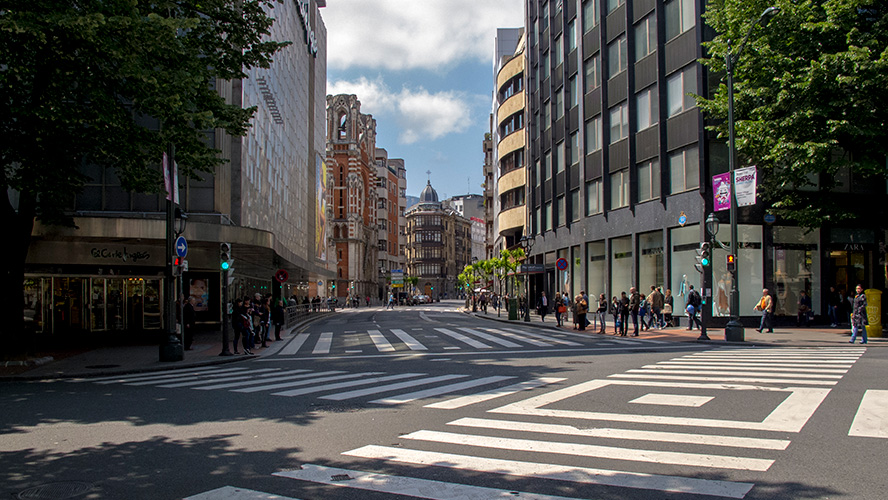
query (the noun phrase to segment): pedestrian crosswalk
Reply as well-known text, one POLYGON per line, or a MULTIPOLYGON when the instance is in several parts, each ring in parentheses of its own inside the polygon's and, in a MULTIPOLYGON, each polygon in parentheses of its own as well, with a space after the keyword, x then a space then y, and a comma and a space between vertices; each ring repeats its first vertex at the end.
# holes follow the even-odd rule
POLYGON ((91 383, 99 385, 150 386, 161 388, 175 388, 205 391, 223 391, 242 394, 265 393, 280 397, 295 397, 311 395, 320 399, 331 401, 364 400, 373 397, 368 403, 391 406, 449 394, 462 393, 456 398, 435 403, 437 408, 458 408, 563 381, 562 377, 543 377, 519 381, 517 376, 497 375, 478 377, 465 373, 434 375, 419 372, 401 373, 388 373, 380 371, 366 371, 356 372, 340 370, 315 371, 306 369, 258 368, 251 363, 250 366, 188 368, 157 373, 137 374, 70 380, 76 383, 91 383), (476 389, 482 389, 476 393, 466 393, 476 389))
POLYGON ((497 328, 447 326, 387 328, 380 327, 358 331, 332 332, 328 331, 298 333, 274 354, 278 357, 311 357, 315 356, 405 353, 433 353, 445 351, 530 350, 613 346, 626 345, 665 344, 661 341, 645 339, 627 339, 566 332, 533 331, 529 329, 509 327, 497 328))
MULTIPOLYGON (((373 460, 387 473, 310 464, 272 474, 276 476, 329 487, 430 499, 464 499, 523 498, 557 500, 622 496, 618 489, 635 489, 647 499, 658 493, 744 499, 756 486, 755 479, 770 470, 832 389, 862 355, 866 348, 723 348, 688 354, 604 377, 553 388, 546 387, 565 379, 539 379, 520 381, 504 376, 488 382, 507 385, 424 405, 430 410, 456 410, 467 405, 494 402, 483 414, 456 418, 437 428, 419 429, 402 434, 395 445, 372 443, 342 452, 343 459, 373 460), (502 490, 490 486, 518 479, 535 491, 502 490), (497 406, 498 398, 541 387, 526 398, 497 406), (437 469, 431 475, 436 481, 392 472, 437 469), (607 408, 593 391, 612 390, 607 408), (757 402, 745 413, 735 403, 744 399, 757 402), (444 481, 446 471, 454 471, 455 482, 444 481), (475 477, 475 484, 463 484, 475 477)), ((888 391, 867 391, 849 435, 856 437, 886 437, 873 429, 873 420, 884 420, 888 391)), ((193 496, 185 500, 220 498, 235 500, 260 500, 286 497, 264 496, 247 489, 239 496, 193 496)), ((432 395, 420 391, 373 401, 396 403, 432 395)), ((471 382, 457 374, 444 387, 471 382)))

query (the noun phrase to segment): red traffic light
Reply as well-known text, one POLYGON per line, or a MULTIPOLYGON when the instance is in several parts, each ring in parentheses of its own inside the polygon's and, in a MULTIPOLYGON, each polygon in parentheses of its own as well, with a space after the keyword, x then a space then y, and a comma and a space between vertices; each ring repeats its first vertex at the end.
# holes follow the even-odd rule
POLYGON ((727 271, 732 273, 735 272, 736 268, 736 256, 732 254, 728 254, 726 257, 726 263, 727 271))

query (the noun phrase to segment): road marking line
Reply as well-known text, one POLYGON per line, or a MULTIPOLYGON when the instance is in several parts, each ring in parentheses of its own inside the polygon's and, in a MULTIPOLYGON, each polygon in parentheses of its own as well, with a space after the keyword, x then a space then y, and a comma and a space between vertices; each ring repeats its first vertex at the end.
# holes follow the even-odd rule
POLYGON ((472 334, 483 339, 500 345, 504 347, 511 348, 519 348, 524 346, 507 340, 501 339, 492 335, 485 333, 479 331, 471 328, 460 327, 459 330, 472 334))
POLYGON ((864 394, 849 431, 849 436, 853 436, 883 438, 888 438, 888 390, 867 390, 864 394))
POLYGON ((179 375, 168 377, 154 377, 148 380, 136 381, 126 381, 123 385, 132 386, 141 386, 168 383, 173 383, 179 381, 186 381, 193 380, 198 376, 207 379, 211 379, 252 372, 252 368, 242 367, 244 368, 235 368, 202 373, 197 375, 191 375, 185 376, 179 375))
POLYGON ((566 380, 565 378, 539 378, 504 387, 493 389, 473 395, 468 395, 423 406, 427 408, 444 409, 456 409, 523 391, 566 380))
MULTIPOLYGON (((364 372, 362 373, 347 373, 339 375, 335 375, 318 377, 303 380, 270 384, 260 386, 237 389, 234 389, 230 392, 250 393, 312 384, 317 383, 354 378, 380 374, 381 372, 364 372)), ((328 373, 341 373, 343 372, 332 371, 330 372, 320 372, 315 375, 319 376, 328 373)))
POLYGON ((92 382, 98 383, 102 382, 115 383, 119 383, 120 381, 138 378, 145 378, 151 376, 174 376, 179 374, 204 372, 218 370, 218 367, 213 366, 209 367, 203 367, 182 369, 170 370, 164 370, 161 372, 154 372, 154 375, 143 373, 124 375, 120 375, 91 378, 79 378, 67 380, 67 382, 73 383, 92 382))
POLYGON ((475 340, 467 336, 451 330, 444 328, 435 328, 434 330, 444 334, 469 345, 472 347, 480 349, 489 349, 493 347, 491 346, 475 340))
POLYGON ((278 351, 277 355, 295 355, 299 350, 306 340, 309 338, 310 334, 306 333, 301 333, 296 336, 289 341, 280 351, 278 351))
POLYGON ((385 382, 407 378, 428 375, 423 373, 406 373, 381 377, 376 377, 351 381, 306 388, 301 389, 297 389, 274 393, 271 395, 282 396, 297 396, 314 393, 359 386, 374 383, 385 382))
POLYGON ((343 455, 370 459, 386 460, 408 464, 441 467, 466 471, 570 482, 585 484, 654 490, 684 494, 693 494, 742 499, 754 487, 754 483, 745 483, 620 471, 479 457, 446 453, 370 445, 343 453, 343 455))
POLYGON ((614 378, 628 378, 635 379, 637 378, 663 380, 680 380, 710 382, 736 382, 759 383, 787 384, 810 385, 835 385, 838 381, 805 380, 793 379, 733 377, 725 377, 721 376, 715 377, 675 376, 666 375, 626 374, 615 374, 608 376, 614 378))
POLYGON ((367 332, 378 351, 383 352, 391 352, 396 350, 385 338, 380 332, 379 330, 369 330, 367 332))
MULTIPOLYGON (((128 375, 112 377, 106 377, 94 383, 101 385, 149 380, 171 379, 180 377, 186 373, 177 371, 175 372, 163 372, 163 374, 157 374, 147 375, 143 373, 139 374, 128 375)), ((224 368, 213 367, 201 369, 200 371, 194 370, 187 375, 199 376, 216 373, 237 372, 249 369, 242 367, 224 368)), ((89 381, 93 381, 91 378, 89 381)))
POLYGON ((487 331, 501 335, 512 339, 517 340, 528 343, 532 345, 544 347, 551 347, 552 344, 531 338, 516 334, 516 333, 499 329, 491 328, 485 328, 487 331))
POLYGON ((580 343, 564 340, 545 335, 530 332, 523 330, 516 330, 516 332, 522 335, 529 336, 538 339, 556 344, 566 345, 573 346, 580 346, 585 345, 580 343))
POLYGON ((657 393, 650 393, 630 401, 629 403, 653 405, 689 407, 700 407, 714 399, 714 397, 708 397, 684 395, 667 394, 657 393))
POLYGON ((486 385, 516 378, 513 376, 492 376, 472 380, 433 388, 371 401, 371 403, 392 405, 405 403, 419 399, 455 392, 464 389, 486 385))
POLYGON ((400 495, 432 500, 477 500, 510 499, 519 498, 529 500, 578 500, 578 499, 559 496, 544 495, 438 481, 328 467, 309 464, 303 464, 301 469, 274 473, 276 476, 342 487, 400 495))
POLYGON ((313 350, 312 354, 329 354, 332 344, 333 332, 326 332, 322 333, 313 350))
MULTIPOLYGON (((269 370, 268 369, 252 369, 245 373, 232 376, 230 374, 226 374, 225 379, 229 381, 244 380, 250 380, 261 379, 260 374, 268 374, 269 370)), ((186 387, 206 384, 208 380, 192 380, 194 379, 185 382, 171 383, 173 384, 165 383, 156 387, 165 388, 173 388, 186 387)), ((270 370, 270 371, 274 373, 276 381, 278 379, 277 375, 288 375, 294 373, 303 373, 309 370, 283 371, 279 370, 270 370)))
POLYGON ((657 373, 661 374, 694 375, 733 376, 762 377, 781 377, 790 376, 798 378, 813 379, 841 379, 843 375, 828 374, 814 373, 816 374, 804 373, 774 373, 762 371, 757 372, 753 371, 749 372, 743 371, 726 371, 710 370, 707 368, 689 370, 680 368, 670 368, 648 369, 633 369, 627 370, 627 373, 647 373, 652 374, 657 373))
POLYGON ((409 349, 413 350, 417 350, 428 351, 427 347, 425 346, 403 330, 401 329, 391 329, 391 332, 399 338, 409 349))
POLYGON ((192 496, 187 497, 183 500, 298 500, 298 499, 241 488, 226 486, 192 496))
POLYGON ((773 365, 765 365, 749 363, 720 363, 716 366, 712 364, 667 363, 653 365, 646 365, 641 368, 650 369, 693 369, 722 370, 727 371, 734 370, 753 371, 766 369, 771 372, 813 373, 822 373, 843 374, 847 373, 848 369, 835 369, 813 368, 817 365, 810 365, 812 368, 784 367, 777 367, 773 365))
POLYGON ((474 418, 462 418, 448 423, 447 425, 525 432, 531 432, 612 439, 666 442, 713 446, 720 446, 742 448, 776 450, 785 450, 792 441, 786 440, 703 434, 698 434, 656 431, 645 431, 611 428, 591 428, 583 429, 567 425, 474 418))
POLYGON ((340 393, 321 397, 320 399, 336 400, 337 401, 356 398, 379 393, 392 391, 412 387, 450 380, 468 377, 468 375, 443 375, 399 383, 340 393))
MULTIPOLYGON (((252 385, 268 384, 270 380, 262 379, 252 379, 243 381, 231 382, 211 385, 207 386, 194 387, 191 389, 200 390, 206 390, 227 389, 235 387, 242 387, 252 385)), ((274 382, 281 382, 287 380, 302 379, 314 377, 321 375, 341 373, 346 373, 341 371, 315 372, 308 370, 295 370, 292 375, 278 376, 274 377, 274 382)))
POLYGON ((564 442, 557 442, 461 434, 437 431, 422 430, 400 436, 399 438, 413 440, 525 452, 546 453, 617 460, 725 469, 756 471, 767 471, 775 460, 741 457, 625 448, 564 442))

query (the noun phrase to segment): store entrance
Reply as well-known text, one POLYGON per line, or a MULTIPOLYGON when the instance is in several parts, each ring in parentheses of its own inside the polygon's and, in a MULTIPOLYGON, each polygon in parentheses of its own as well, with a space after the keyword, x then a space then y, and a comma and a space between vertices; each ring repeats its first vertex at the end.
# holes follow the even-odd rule
POLYGON ((867 252, 862 250, 831 250, 829 256, 829 263, 830 273, 826 276, 832 280, 828 285, 834 285, 838 291, 842 293, 843 297, 854 294, 854 290, 857 284, 863 284, 864 288, 868 287, 867 277, 870 273, 867 264, 867 252))

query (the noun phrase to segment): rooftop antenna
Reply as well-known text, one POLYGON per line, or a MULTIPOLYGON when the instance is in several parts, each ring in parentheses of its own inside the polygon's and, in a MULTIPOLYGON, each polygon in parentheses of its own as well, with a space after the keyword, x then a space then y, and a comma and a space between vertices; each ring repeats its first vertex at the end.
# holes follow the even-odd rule
POLYGON ((470 186, 471 178, 470 176, 467 176, 467 189, 466 194, 469 194, 471 190, 470 186))

